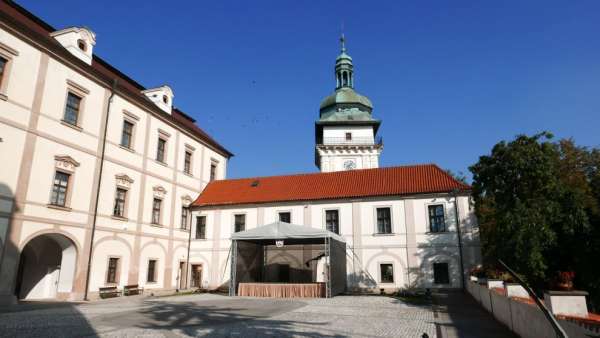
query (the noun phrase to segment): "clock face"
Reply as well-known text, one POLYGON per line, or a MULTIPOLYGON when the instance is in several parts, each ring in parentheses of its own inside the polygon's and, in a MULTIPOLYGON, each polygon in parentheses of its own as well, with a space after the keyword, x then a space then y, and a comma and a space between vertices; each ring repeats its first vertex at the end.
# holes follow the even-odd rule
POLYGON ((344 168, 347 170, 351 170, 356 168, 356 163, 352 160, 348 160, 344 162, 344 168))

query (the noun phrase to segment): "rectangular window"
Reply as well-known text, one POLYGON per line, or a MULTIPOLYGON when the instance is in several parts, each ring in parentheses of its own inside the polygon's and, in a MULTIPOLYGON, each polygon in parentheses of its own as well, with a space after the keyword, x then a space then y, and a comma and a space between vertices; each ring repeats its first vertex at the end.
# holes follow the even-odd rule
POLYGON ((124 217, 125 211, 125 202, 126 200, 127 190, 121 188, 117 188, 115 197, 115 201, 114 206, 113 215, 119 217, 124 217))
POLYGON ((156 282, 156 260, 151 259, 151 260, 148 261, 147 280, 147 282, 156 282))
POLYGON ((196 234, 195 238, 198 239, 206 239, 206 216, 197 216, 196 219, 196 234))
POLYGON ((117 283, 117 274, 118 268, 119 258, 117 258, 111 257, 110 259, 109 257, 107 272, 106 283, 117 283))
POLYGON ((394 283, 394 281, 393 264, 380 264, 381 282, 382 283, 394 283))
POLYGON ((385 207, 387 208, 378 208, 376 209, 377 219, 377 233, 382 234, 390 234, 391 232, 391 211, 389 207, 385 207))
POLYGON ((4 74, 6 66, 8 62, 8 60, 2 57, 0 57, 0 84, 1 84, 4 77, 4 74))
POLYGON ((80 111, 80 107, 82 98, 68 91, 67 99, 64 116, 64 121, 72 125, 77 125, 78 120, 80 111))
POLYGON ((243 214, 239 214, 234 216, 235 217, 234 226, 234 232, 238 232, 246 230, 245 229, 245 215, 243 214))
POLYGON ((160 217, 162 200, 158 198, 154 198, 153 200, 152 211, 152 223, 158 225, 160 224, 160 217))
POLYGON ((191 174, 191 165, 192 153, 189 151, 185 151, 184 162, 184 172, 188 174, 191 174))
POLYGON ((291 213, 289 212, 280 212, 279 215, 279 220, 280 222, 291 223, 291 213))
POLYGON ((189 215, 189 211, 188 207, 183 206, 181 212, 181 221, 180 228, 184 230, 187 230, 188 221, 189 215))
POLYGON ((210 167, 210 181, 214 181, 216 178, 217 164, 213 162, 210 167))
POLYGON ((339 214, 338 210, 326 210, 325 219, 326 225, 326 229, 337 234, 339 234, 339 214))
POLYGON ((433 265, 434 279, 434 283, 437 284, 449 284, 449 278, 448 263, 434 263, 433 265))
POLYGON ((162 138, 159 137, 158 140, 157 147, 157 151, 156 160, 160 162, 165 162, 165 156, 166 142, 167 141, 162 138))
POLYGON ((66 201, 70 176, 71 175, 58 171, 55 174, 55 175, 51 197, 50 204, 58 206, 66 206, 66 201))
POLYGON ((345 132, 345 137, 346 141, 351 141, 352 139, 352 133, 348 132, 346 134, 345 132))
POLYGON ((444 213, 444 208, 441 204, 439 205, 429 205, 428 208, 430 227, 431 232, 446 232, 446 227, 444 213))
POLYGON ((132 144, 133 130, 134 124, 124 119, 123 124, 121 140, 121 146, 128 148, 131 148, 132 144))

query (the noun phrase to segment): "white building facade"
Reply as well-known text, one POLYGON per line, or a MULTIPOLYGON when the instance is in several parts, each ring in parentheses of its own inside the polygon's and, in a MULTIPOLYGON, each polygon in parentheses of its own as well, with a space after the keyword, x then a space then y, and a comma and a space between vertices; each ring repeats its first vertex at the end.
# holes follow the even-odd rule
MULTIPOLYGON (((215 288, 226 284, 229 279, 230 238, 233 232, 252 229, 280 220, 295 224, 333 231, 345 239, 347 247, 347 290, 352 291, 364 291, 395 290, 405 288, 461 288, 461 265, 465 271, 480 263, 480 248, 477 223, 470 203, 469 190, 435 166, 414 166, 359 170, 337 173, 266 177, 219 181, 210 183, 194 204, 189 263, 204 266, 203 286, 215 288), (400 189, 383 191, 375 187, 384 181, 394 188, 396 182, 424 181, 426 177, 444 181, 435 190, 447 190, 433 193, 426 183, 411 193, 400 189), (332 194, 318 186, 327 184, 333 179, 341 186, 350 186, 332 194), (352 189, 352 184, 373 185, 369 193, 361 193, 352 189), (281 185, 287 185, 290 191, 283 193, 274 192, 281 185)), ((285 264, 285 257, 278 257, 279 261, 265 262, 269 264, 285 264)), ((321 252, 314 252, 312 256, 318 256, 321 252)))
POLYGON ((173 91, 168 85, 147 90, 93 54, 96 38, 90 29, 76 27, 56 30, 12 2, 1 2, 0 8, 0 155, 3 163, 0 176, 0 302, 12 302, 16 299, 79 299, 95 297, 100 287, 138 284, 151 292, 177 289, 183 286, 189 236, 189 205, 210 180, 225 178, 229 152, 196 126, 191 118, 173 106, 173 91))
MULTIPOLYGON (((342 236, 346 240, 347 256, 347 291, 374 291, 413 288, 461 288, 466 270, 480 263, 480 248, 477 224, 470 203, 470 187, 458 181, 434 165, 379 168, 379 157, 384 146, 376 135, 381 122, 372 117, 372 104, 368 98, 355 92, 352 58, 347 54, 342 36, 342 51, 335 61, 336 91, 321 102, 319 118, 315 124, 316 132, 315 162, 321 173, 299 175, 264 177, 218 181, 209 184, 194 203, 192 237, 190 248, 190 263, 204 268, 201 285, 212 288, 226 285, 229 279, 230 238, 234 232, 248 230, 278 221, 329 230, 342 236)), ((323 252, 309 250, 301 254, 285 254, 283 248, 280 254, 266 258, 265 266, 286 266, 285 271, 308 267, 310 261, 322 256, 323 252)))

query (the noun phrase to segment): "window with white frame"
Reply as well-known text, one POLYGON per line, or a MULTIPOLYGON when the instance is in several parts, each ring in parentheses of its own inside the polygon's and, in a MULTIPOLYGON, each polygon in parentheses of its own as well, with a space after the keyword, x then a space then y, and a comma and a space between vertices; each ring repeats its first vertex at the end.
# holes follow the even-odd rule
POLYGON ((376 218, 377 228, 376 230, 378 234, 392 234, 391 223, 391 208, 387 207, 381 207, 376 209, 376 218))
POLYGON ((382 263, 378 266, 380 266, 380 282, 383 283, 394 283, 394 277, 393 264, 389 263, 382 263))
POLYGON ((147 278, 147 282, 154 283, 152 282, 156 282, 157 278, 157 260, 155 259, 152 259, 148 260, 147 278))
POLYGON ((291 212, 279 212, 278 214, 280 222, 291 223, 291 212))
POLYGON ((121 146, 130 149, 132 148, 133 136, 134 123, 131 122, 127 120, 124 120, 123 123, 121 139, 121 146))
POLYGON ((212 161, 210 167, 210 181, 212 181, 216 180, 217 176, 217 169, 218 163, 214 161, 212 161))
POLYGON ((240 232, 245 230, 245 214, 236 214, 234 217, 234 232, 240 232))
POLYGON ((429 222, 430 228, 430 232, 443 232, 447 231, 446 227, 444 211, 444 206, 441 204, 434 205, 429 205, 428 208, 429 222))
POLYGON ((6 69, 9 61, 5 58, 1 56, 0 57, 0 84, 1 84, 4 78, 6 69))
POLYGON ((161 216, 161 212, 162 200, 159 198, 155 198, 153 199, 152 210, 152 218, 151 220, 152 224, 158 225, 160 224, 161 216))
POLYGON ((107 284, 111 284, 118 283, 118 274, 119 262, 119 258, 115 257, 109 257, 107 268, 106 281, 107 284))
POLYGON ((113 215, 117 217, 124 217, 125 215, 125 208, 126 204, 127 190, 119 187, 116 190, 114 205, 113 211, 113 215))
POLYGON ((181 221, 180 228, 183 230, 187 230, 187 228, 189 220, 189 208, 185 206, 182 206, 181 213, 181 221))
POLYGON ((326 210, 325 213, 325 217, 326 229, 337 234, 339 234, 339 211, 337 210, 326 210))
POLYGON ((60 206, 65 207, 67 203, 67 197, 69 186, 70 177, 71 175, 67 173, 60 171, 56 171, 54 177, 52 191, 50 200, 50 204, 56 206, 60 206))
POLYGON ((74 126, 78 125, 79 120, 82 97, 79 96, 70 91, 67 94, 67 99, 64 114, 63 121, 74 126))
POLYGON ((160 137, 159 136, 157 143, 157 148, 156 159, 158 162, 165 163, 166 159, 165 160, 166 148, 166 142, 167 142, 164 138, 160 137))
POLYGON ((196 231, 195 238, 198 239, 206 239, 206 216, 197 216, 196 219, 196 231))
POLYGON ((187 174, 191 175, 192 165, 191 167, 192 161, 192 151, 190 150, 186 150, 184 154, 184 172, 187 174))

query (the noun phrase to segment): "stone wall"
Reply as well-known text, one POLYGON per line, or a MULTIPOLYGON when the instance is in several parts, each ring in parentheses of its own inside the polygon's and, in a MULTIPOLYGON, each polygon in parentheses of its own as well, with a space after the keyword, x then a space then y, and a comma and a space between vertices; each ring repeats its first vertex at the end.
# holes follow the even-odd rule
MULTIPOLYGON (((466 288, 467 292, 500 322, 505 325, 515 333, 521 337, 525 338, 556 337, 556 334, 552 326, 541 310, 537 306, 529 301, 523 299, 505 296, 506 291, 491 289, 485 284, 480 284, 477 282, 469 281, 466 288)), ((559 323, 570 338, 584 338, 589 337, 584 328, 576 323, 561 319, 558 319, 559 323)))

